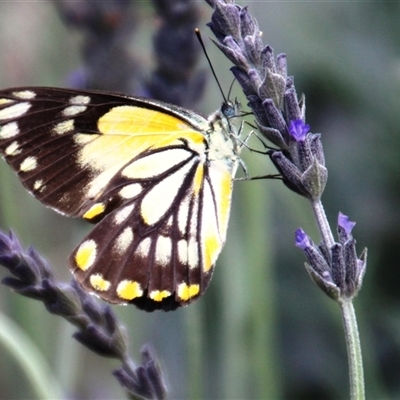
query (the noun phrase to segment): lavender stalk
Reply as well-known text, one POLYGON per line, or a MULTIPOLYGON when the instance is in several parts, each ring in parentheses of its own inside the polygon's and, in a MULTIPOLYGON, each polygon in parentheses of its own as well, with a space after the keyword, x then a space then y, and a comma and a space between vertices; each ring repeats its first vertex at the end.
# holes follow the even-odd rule
POLYGON ((209 26, 216 38, 215 44, 235 65, 230 69, 242 87, 254 115, 256 124, 261 134, 277 148, 268 152, 269 157, 279 172, 285 185, 290 189, 310 201, 321 236, 321 242, 317 247, 301 228, 296 231, 296 245, 303 250, 307 260, 306 269, 313 281, 330 297, 339 303, 341 308, 348 355, 351 399, 365 399, 361 349, 354 308, 352 301, 360 289, 366 266, 366 250, 358 257, 356 253, 355 242, 351 233, 355 223, 349 221, 348 217, 339 213, 337 232, 339 240, 335 240, 325 214, 321 200, 328 176, 320 134, 310 133, 310 126, 305 123, 305 97, 297 98, 293 77, 287 75, 286 55, 280 54, 275 59, 272 47, 263 44, 257 22, 246 9, 234 4, 234 0, 206 0, 214 9, 209 26))

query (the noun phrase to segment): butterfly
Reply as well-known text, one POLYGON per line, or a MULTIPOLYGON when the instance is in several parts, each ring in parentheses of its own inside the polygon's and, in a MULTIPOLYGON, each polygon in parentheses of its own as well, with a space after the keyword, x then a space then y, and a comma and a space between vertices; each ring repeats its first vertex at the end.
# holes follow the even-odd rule
POLYGON ((122 304, 132 303, 146 311, 161 309, 166 311, 187 305, 204 293, 210 282, 216 260, 225 242, 230 208, 233 180, 240 161, 240 152, 243 146, 240 136, 241 129, 235 126, 234 119, 238 114, 239 104, 227 102, 207 119, 189 110, 159 101, 104 92, 84 91, 45 87, 23 87, 0 90, 0 152, 30 193, 44 204, 69 217, 80 217, 96 225, 71 254, 67 262, 76 279, 84 289, 111 303, 122 304))

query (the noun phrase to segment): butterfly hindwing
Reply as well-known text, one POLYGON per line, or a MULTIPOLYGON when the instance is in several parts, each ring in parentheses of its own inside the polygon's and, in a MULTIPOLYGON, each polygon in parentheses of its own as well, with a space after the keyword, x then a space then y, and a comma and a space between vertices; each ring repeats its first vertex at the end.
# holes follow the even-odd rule
POLYGON ((238 151, 227 136, 209 136, 217 129, 201 116, 181 108, 155 101, 108 93, 32 87, 0 90, 0 151, 28 190, 43 203, 66 215, 80 217, 97 224, 72 253, 69 259, 70 268, 84 288, 113 303, 134 303, 140 308, 150 311, 156 309, 170 310, 189 303, 203 293, 208 286, 216 259, 225 241, 232 189, 232 176, 236 168, 238 151))
POLYGON ((168 166, 159 164, 159 172, 149 168, 150 175, 146 175, 142 172, 140 178, 133 179, 128 183, 117 185, 118 178, 110 182, 110 189, 90 208, 102 210, 99 206, 107 198, 119 198, 118 206, 102 220, 97 225, 73 252, 69 262, 77 279, 87 290, 97 292, 108 301, 118 303, 131 301, 149 310, 156 308, 171 309, 192 300, 205 290, 212 268, 205 274, 202 267, 201 230, 201 222, 202 218, 199 214, 199 202, 202 195, 202 181, 196 181, 195 176, 204 168, 204 164, 198 155, 179 147, 173 147, 161 151, 151 152, 128 165, 125 169, 136 172, 149 162, 153 165, 154 157, 176 160, 168 166), (114 186, 120 191, 113 195, 114 186))

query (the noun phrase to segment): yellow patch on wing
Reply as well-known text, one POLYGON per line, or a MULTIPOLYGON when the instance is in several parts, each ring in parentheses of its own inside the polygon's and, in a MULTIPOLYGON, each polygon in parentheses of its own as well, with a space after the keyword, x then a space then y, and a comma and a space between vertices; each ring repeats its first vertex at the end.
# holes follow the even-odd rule
MULTIPOLYGON (((128 165, 124 172, 131 177, 133 173, 128 168, 135 169, 136 162, 131 163, 132 159, 147 150, 152 150, 169 146, 183 144, 182 137, 190 148, 203 156, 205 152, 205 136, 178 118, 171 116, 159 111, 149 110, 141 107, 127 106, 119 106, 113 108, 99 119, 98 124, 99 135, 82 135, 89 137, 81 139, 77 135, 76 142, 83 145, 78 154, 78 164, 83 168, 87 168, 95 173, 95 177, 90 183, 86 191, 87 198, 96 196, 120 169, 128 165)), ((162 164, 151 163, 152 167, 156 166, 154 173, 165 171, 162 164)), ((147 170, 147 177, 151 172, 147 170)))
MULTIPOLYGON (((222 199, 219 195, 219 188, 215 186, 215 181, 212 181, 212 187, 208 181, 205 181, 204 187, 203 206, 202 212, 201 233, 203 240, 202 244, 203 264, 203 269, 206 273, 213 266, 221 250, 226 236, 221 236, 220 227, 221 212, 225 212, 225 210, 221 211, 222 203, 221 205, 222 199)), ((218 169, 213 173, 218 174, 218 169)), ((225 228, 225 234, 226 232, 226 226, 225 228)))
POLYGON ((217 206, 218 225, 220 236, 224 243, 226 235, 230 211, 231 200, 232 194, 232 177, 230 173, 224 170, 220 170, 219 173, 210 174, 211 183, 213 188, 217 206))
POLYGON ((210 234, 204 238, 204 244, 203 242, 204 252, 204 265, 203 267, 205 272, 209 271, 209 270, 214 264, 221 250, 222 246, 221 242, 217 236, 213 234, 210 234))
POLYGON ((13 102, 13 100, 2 98, 0 98, 0 106, 6 104, 13 102))
POLYGON ((92 240, 87 240, 82 243, 79 247, 75 255, 75 260, 77 267, 83 271, 85 271, 92 266, 96 258, 97 251, 97 247, 96 243, 92 240))
POLYGON ((195 194, 197 195, 201 189, 204 177, 204 166, 201 162, 196 170, 195 176, 193 182, 193 189, 195 194))
POLYGON ((105 204, 103 203, 97 203, 93 205, 81 216, 85 219, 90 220, 100 215, 104 212, 105 208, 105 204))
POLYGON ((134 299, 135 298, 140 297, 143 295, 143 291, 140 284, 137 282, 129 280, 123 280, 118 284, 117 289, 117 294, 121 299, 129 301, 134 299))
POLYGON ((111 286, 111 282, 104 279, 101 274, 97 273, 90 276, 90 282, 92 286, 95 290, 101 291, 105 291, 109 290, 110 286, 111 286))
POLYGON ((179 283, 177 290, 177 294, 178 296, 181 300, 186 301, 193 297, 194 297, 199 294, 200 290, 200 286, 198 284, 188 285, 184 282, 180 284, 179 283))
POLYGON ((170 292, 166 290, 161 291, 157 290, 153 290, 155 291, 150 292, 149 296, 152 300, 157 301, 161 301, 165 298, 171 295, 171 292, 170 292))
POLYGON ((167 145, 178 144, 183 144, 178 139, 183 136, 189 141, 189 147, 194 144, 203 145, 204 141, 204 136, 198 132, 194 131, 192 127, 180 119, 160 111, 148 109, 142 107, 128 106, 119 106, 113 108, 107 113, 99 119, 98 125, 99 131, 105 135, 110 135, 135 136, 137 139, 137 145, 145 147, 161 148, 167 145), (157 139, 153 138, 157 135, 157 139))

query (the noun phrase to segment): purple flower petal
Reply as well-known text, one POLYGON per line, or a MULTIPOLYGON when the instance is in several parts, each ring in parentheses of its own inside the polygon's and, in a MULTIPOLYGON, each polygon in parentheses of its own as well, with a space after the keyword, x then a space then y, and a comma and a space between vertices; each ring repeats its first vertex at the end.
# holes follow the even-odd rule
POLYGON ((338 219, 338 225, 340 226, 346 231, 347 235, 350 235, 352 230, 356 224, 356 223, 349 220, 349 217, 339 212, 338 219))
POLYGON ((290 135, 298 142, 300 141, 304 141, 305 138, 310 129, 309 125, 304 123, 301 119, 297 119, 299 120, 294 120, 290 122, 289 131, 290 135))
POLYGON ((304 231, 300 228, 295 231, 295 245, 303 250, 311 246, 311 242, 310 239, 304 231))

